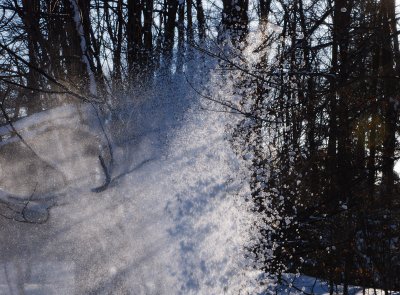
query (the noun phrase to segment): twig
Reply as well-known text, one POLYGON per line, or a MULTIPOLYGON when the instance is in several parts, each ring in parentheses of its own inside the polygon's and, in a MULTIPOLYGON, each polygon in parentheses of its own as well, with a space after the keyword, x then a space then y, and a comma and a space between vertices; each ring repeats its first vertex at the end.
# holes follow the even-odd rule
POLYGON ((105 183, 102 186, 92 189, 93 192, 101 192, 105 190, 109 185, 111 181, 112 169, 113 169, 114 161, 113 149, 112 146, 111 141, 104 127, 99 113, 97 109, 93 103, 91 101, 91 105, 95 111, 100 127, 105 138, 107 143, 108 150, 110 155, 110 159, 109 166, 106 165, 104 159, 101 155, 98 156, 104 173, 106 177, 105 183))
POLYGON ((104 173, 106 178, 104 184, 96 188, 94 188, 90 191, 98 193, 103 191, 107 189, 107 188, 111 182, 111 176, 108 170, 103 157, 100 154, 99 156, 99 160, 104 173))
POLYGON ((25 203, 25 204, 21 211, 21 214, 25 221, 29 222, 30 221, 26 218, 25 213, 25 211, 31 200, 33 196, 36 191, 38 183, 36 183, 35 187, 32 193, 28 199, 25 203))
POLYGON ((195 88, 189 81, 186 75, 185 76, 186 80, 189 85, 197 94, 206 99, 210 101, 214 102, 232 110, 237 114, 243 115, 245 117, 254 119, 259 120, 263 122, 277 124, 281 123, 281 122, 269 120, 260 117, 252 114, 253 113, 245 112, 243 111, 238 108, 227 102, 218 100, 209 96, 205 95, 195 88))

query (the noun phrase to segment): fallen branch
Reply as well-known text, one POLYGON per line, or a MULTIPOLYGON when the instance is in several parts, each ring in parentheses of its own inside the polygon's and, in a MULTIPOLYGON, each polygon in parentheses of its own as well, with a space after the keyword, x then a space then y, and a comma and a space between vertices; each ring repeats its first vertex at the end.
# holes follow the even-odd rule
POLYGON ((102 168, 105 175, 105 183, 102 185, 96 188, 94 188, 90 191, 98 193, 103 191, 106 190, 111 182, 111 176, 109 170, 108 170, 103 157, 100 154, 99 156, 99 160, 102 168))

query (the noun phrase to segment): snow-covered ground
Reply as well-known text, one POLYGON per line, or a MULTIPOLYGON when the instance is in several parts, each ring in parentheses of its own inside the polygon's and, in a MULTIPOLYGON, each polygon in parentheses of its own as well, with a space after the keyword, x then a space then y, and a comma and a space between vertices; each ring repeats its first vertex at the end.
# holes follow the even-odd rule
MULTIPOLYGON (((34 213, 41 210, 48 220, 42 224, 22 223, 0 217, 0 294, 234 294, 245 287, 241 248, 245 235, 246 211, 235 194, 241 186, 237 176, 239 166, 224 136, 224 129, 228 118, 220 113, 206 112, 199 107, 199 97, 180 79, 169 81, 168 86, 139 97, 132 96, 110 125, 110 137, 114 144, 115 163, 111 183, 108 189, 100 193, 90 191, 102 183, 104 176, 98 160, 96 147, 103 144, 102 151, 107 147, 101 133, 97 129, 91 106, 82 106, 79 111, 74 105, 49 111, 22 120, 15 125, 36 152, 56 169, 44 173, 24 173, 24 164, 18 157, 2 159, 10 168, 20 164, 20 169, 7 168, 14 174, 2 188, 3 201, 15 200, 13 206, 33 215, 31 221, 41 221, 34 213), (57 177, 56 187, 46 183, 57 171, 68 179, 63 185, 57 177), (13 177, 24 180, 12 182, 13 177)), ((2 214, 14 216, 3 208, 2 214)))

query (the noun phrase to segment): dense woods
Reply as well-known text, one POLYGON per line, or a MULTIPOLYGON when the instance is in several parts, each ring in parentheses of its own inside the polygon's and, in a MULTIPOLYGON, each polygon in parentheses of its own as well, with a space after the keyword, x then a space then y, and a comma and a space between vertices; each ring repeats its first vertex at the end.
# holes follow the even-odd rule
POLYGON ((312 2, 298 0, 273 3, 282 10, 274 13, 281 30, 270 34, 256 50, 259 54, 256 62, 241 65, 252 75, 242 75, 237 91, 242 97, 243 111, 249 116, 237 127, 235 136, 248 148, 242 153, 250 153, 252 160, 252 199, 255 209, 264 220, 256 226, 260 233, 258 241, 249 249, 262 268, 271 273, 304 271, 315 276, 322 276, 331 282, 331 293, 336 282, 344 283, 344 294, 349 284, 388 289, 399 289, 399 202, 400 190, 398 176, 394 171, 394 164, 399 156, 398 128, 399 124, 399 66, 398 25, 394 1, 320 1, 312 2))
POLYGON ((237 100, 218 101, 226 111, 237 113, 243 117, 232 129, 231 143, 238 155, 245 159, 251 173, 250 181, 251 195, 245 196, 258 218, 252 230, 254 239, 247 246, 247 255, 252 259, 254 267, 279 280, 284 272, 303 273, 328 280, 333 295, 335 284, 344 284, 344 294, 348 294, 348 285, 355 285, 393 290, 400 288, 400 181, 394 167, 400 156, 399 131, 400 56, 398 7, 395 0, 237 0, 233 1, 179 0, 0 0, 0 90, 1 124, 8 124, 28 115, 67 103, 89 102, 113 111, 118 103, 118 98, 136 89, 151 88, 157 77, 167 77, 186 72, 190 60, 195 59, 198 51, 218 59, 221 72, 233 79, 237 100))

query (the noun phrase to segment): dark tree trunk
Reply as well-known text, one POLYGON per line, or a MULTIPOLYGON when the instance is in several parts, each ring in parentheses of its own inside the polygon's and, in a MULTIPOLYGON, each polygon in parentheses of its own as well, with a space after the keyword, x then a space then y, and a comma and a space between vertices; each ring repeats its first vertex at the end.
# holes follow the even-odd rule
POLYGON ((165 61, 166 69, 170 69, 172 61, 173 55, 174 40, 176 23, 176 19, 178 8, 178 1, 176 0, 167 0, 167 17, 165 25, 164 40, 164 57, 165 61))
POLYGON ((202 42, 205 40, 206 34, 206 27, 204 10, 202 2, 202 0, 196 0, 197 16, 198 33, 199 41, 202 42))
POLYGON ((223 7, 221 21, 221 31, 219 37, 220 41, 224 41, 225 37, 231 39, 234 43, 239 42, 244 40, 248 32, 248 12, 249 0, 241 0, 235 1, 227 0, 223 0, 223 7))
POLYGON ((154 74, 153 53, 153 35, 152 31, 153 17, 153 13, 154 7, 153 0, 144 0, 143 21, 143 59, 144 67, 143 65, 144 74, 144 78, 145 82, 151 84, 152 78, 154 74))
POLYGON ((27 80, 27 85, 30 89, 25 90, 25 95, 27 102, 26 106, 28 115, 40 111, 42 107, 42 103, 40 97, 40 92, 31 89, 40 89, 40 76, 34 68, 41 68, 41 63, 39 55, 39 38, 40 30, 39 26, 40 14, 40 1, 36 0, 23 0, 23 9, 20 14, 21 14, 25 27, 27 33, 28 49, 29 62, 33 67, 29 69, 27 80))
POLYGON ((142 37, 142 26, 141 17, 142 13, 141 4, 139 0, 129 0, 127 5, 128 9, 128 13, 127 18, 128 18, 126 31, 127 35, 127 53, 128 69, 130 80, 134 80, 140 72, 141 61, 141 52, 143 48, 142 37))
POLYGON ((184 7, 185 9, 184 2, 180 4, 179 3, 178 12, 178 45, 177 43, 178 49, 177 54, 176 71, 177 73, 181 73, 183 72, 183 68, 185 49, 185 43, 184 45, 185 39, 185 35, 184 20, 185 14, 184 7))
POLYGON ((187 34, 186 39, 187 37, 187 42, 189 45, 193 42, 194 38, 193 26, 192 7, 192 0, 186 0, 186 8, 187 26, 187 34))

